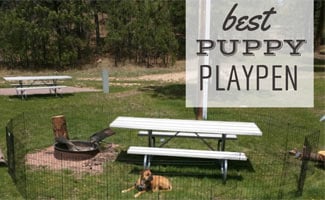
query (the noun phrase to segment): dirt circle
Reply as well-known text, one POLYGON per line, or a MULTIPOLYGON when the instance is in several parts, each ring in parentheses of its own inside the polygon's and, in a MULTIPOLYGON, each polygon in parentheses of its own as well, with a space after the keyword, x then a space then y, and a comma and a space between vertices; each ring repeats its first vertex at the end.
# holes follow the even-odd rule
POLYGON ((117 148, 120 146, 116 144, 106 144, 101 147, 100 151, 97 155, 92 158, 85 160, 62 160, 55 158, 54 153, 54 146, 51 146, 36 152, 32 153, 26 155, 26 164, 35 169, 40 168, 47 168, 51 170, 59 170, 66 169, 71 170, 74 172, 102 173, 104 169, 103 168, 103 164, 107 162, 112 162, 116 160, 118 153, 117 148))

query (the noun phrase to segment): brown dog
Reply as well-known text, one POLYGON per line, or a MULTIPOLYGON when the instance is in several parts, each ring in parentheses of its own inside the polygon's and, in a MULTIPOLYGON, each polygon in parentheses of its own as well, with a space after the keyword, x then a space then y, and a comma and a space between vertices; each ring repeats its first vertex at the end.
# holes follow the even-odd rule
POLYGON ((320 151, 316 153, 311 152, 310 154, 307 154, 306 151, 305 147, 304 147, 302 152, 298 151, 297 147, 292 150, 288 152, 290 153, 288 154, 295 155, 295 158, 300 159, 307 159, 313 161, 319 162, 319 163, 324 165, 325 167, 325 151, 320 151))
POLYGON ((138 194, 137 192, 134 196, 136 198, 140 196, 142 194, 146 192, 151 191, 156 192, 161 190, 164 191, 170 191, 172 190, 172 186, 169 180, 165 177, 156 175, 152 175, 151 171, 148 169, 141 171, 139 179, 136 182, 132 187, 122 191, 122 193, 125 193, 130 191, 134 189, 138 190, 138 194))

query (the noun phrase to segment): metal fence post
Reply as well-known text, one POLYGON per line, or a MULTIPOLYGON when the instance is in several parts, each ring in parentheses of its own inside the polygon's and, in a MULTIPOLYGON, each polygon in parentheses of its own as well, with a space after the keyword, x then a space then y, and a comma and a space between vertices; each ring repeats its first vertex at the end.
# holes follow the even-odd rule
POLYGON ((6 127, 6 134, 7 150, 8 168, 8 172, 11 176, 14 181, 15 182, 16 182, 15 169, 15 160, 14 143, 14 136, 12 133, 12 120, 10 120, 6 127))
POLYGON ((109 74, 107 69, 103 69, 102 72, 102 77, 103 91, 105 94, 109 93, 109 74))

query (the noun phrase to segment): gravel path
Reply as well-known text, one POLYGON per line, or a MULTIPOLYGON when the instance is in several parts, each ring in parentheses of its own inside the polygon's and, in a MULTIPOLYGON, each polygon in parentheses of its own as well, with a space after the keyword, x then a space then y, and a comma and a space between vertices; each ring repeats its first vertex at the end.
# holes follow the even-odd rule
MULTIPOLYGON (((185 83, 185 72, 175 72, 177 73, 158 74, 154 74, 141 76, 135 77, 120 77, 118 78, 114 77, 110 77, 108 78, 112 81, 128 81, 126 82, 133 81, 140 81, 138 80, 145 81, 153 81, 172 82, 180 82, 185 83)), ((77 80, 86 81, 84 80, 98 81, 102 81, 102 78, 100 77, 96 77, 94 78, 77 78, 77 80)), ((134 83, 118 83, 121 84, 133 84, 134 86, 134 83)), ((113 84, 118 84, 116 83, 110 83, 113 84)))

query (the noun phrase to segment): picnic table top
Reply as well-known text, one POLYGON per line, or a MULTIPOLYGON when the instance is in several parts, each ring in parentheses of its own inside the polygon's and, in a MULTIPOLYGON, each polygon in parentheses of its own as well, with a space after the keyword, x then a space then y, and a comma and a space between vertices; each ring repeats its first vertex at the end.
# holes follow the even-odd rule
POLYGON ((169 131, 190 132, 200 133, 221 134, 245 135, 260 136, 262 135, 262 132, 256 124, 252 122, 236 122, 222 121, 200 120, 177 119, 155 118, 129 117, 120 116, 115 119, 110 125, 111 128, 123 128, 143 130, 169 131))
POLYGON ((71 76, 63 75, 54 75, 50 76, 12 76, 2 77, 7 81, 16 81, 33 80, 58 80, 65 79, 69 79, 73 78, 71 76))

